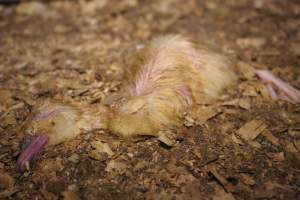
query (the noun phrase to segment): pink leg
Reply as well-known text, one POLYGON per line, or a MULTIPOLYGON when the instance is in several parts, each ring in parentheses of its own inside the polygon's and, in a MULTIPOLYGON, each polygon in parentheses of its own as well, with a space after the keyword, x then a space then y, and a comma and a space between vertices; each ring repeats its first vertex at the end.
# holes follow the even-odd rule
POLYGON ((267 87, 270 94, 271 98, 275 100, 279 99, 287 101, 294 103, 300 103, 300 91, 296 89, 290 85, 279 78, 274 76, 270 71, 266 70, 256 70, 256 73, 261 80, 268 85, 267 86, 267 87), (281 94, 278 95, 274 89, 273 86, 274 86, 278 89, 281 94))
POLYGON ((270 95, 272 99, 276 100, 280 98, 279 97, 273 87, 269 82, 267 85, 266 83, 267 90, 268 88, 269 95, 270 95))
POLYGON ((287 101, 293 103, 294 103, 293 100, 286 95, 284 94, 277 94, 272 84, 268 83, 267 83, 266 87, 267 87, 270 97, 274 100, 279 100, 277 99, 287 101))

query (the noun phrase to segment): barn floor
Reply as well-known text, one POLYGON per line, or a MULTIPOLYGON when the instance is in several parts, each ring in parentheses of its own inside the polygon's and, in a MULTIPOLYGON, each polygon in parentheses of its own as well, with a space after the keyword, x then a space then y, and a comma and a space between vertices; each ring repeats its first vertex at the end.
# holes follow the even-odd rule
POLYGON ((202 1, 169 0, 159 1, 135 0, 113 1, 103 0, 87 1, 81 0, 76 3, 69 1, 47 1, 43 3, 24 3, 16 5, 0 5, 0 185, 0 198, 7 199, 138 199, 189 200, 208 199, 221 200, 244 199, 300 199, 300 106, 282 101, 274 101, 269 98, 263 85, 253 73, 253 69, 268 69, 295 87, 300 89, 300 4, 295 0, 222 0, 202 1), (208 106, 199 108, 202 115, 196 117, 188 113, 183 121, 185 128, 177 133, 175 144, 170 148, 156 138, 143 137, 126 140, 110 134, 104 130, 97 130, 82 134, 74 140, 46 150, 28 172, 20 173, 16 171, 16 160, 22 148, 23 139, 25 135, 24 125, 36 103, 48 98, 57 100, 98 105, 108 97, 118 93, 122 85, 122 70, 125 58, 132 53, 130 49, 143 45, 153 37, 167 33, 176 33, 188 35, 198 38, 210 38, 236 60, 239 77, 239 85, 227 92, 219 101, 208 106))

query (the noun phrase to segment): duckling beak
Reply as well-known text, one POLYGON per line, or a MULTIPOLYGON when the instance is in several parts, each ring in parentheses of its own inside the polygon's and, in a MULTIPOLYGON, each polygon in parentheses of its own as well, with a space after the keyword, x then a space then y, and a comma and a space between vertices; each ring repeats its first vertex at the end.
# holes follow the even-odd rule
POLYGON ((17 163, 17 167, 19 172, 24 172, 24 171, 29 169, 30 166, 34 161, 40 154, 43 150, 45 146, 48 142, 49 138, 45 135, 41 134, 37 134, 31 138, 28 144, 21 154, 18 158, 17 163))

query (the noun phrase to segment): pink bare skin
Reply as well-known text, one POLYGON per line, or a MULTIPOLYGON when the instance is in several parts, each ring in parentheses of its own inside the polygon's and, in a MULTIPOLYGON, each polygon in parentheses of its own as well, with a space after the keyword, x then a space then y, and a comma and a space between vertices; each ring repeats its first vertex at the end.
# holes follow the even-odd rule
POLYGON ((45 146, 48 142, 48 137, 45 135, 41 134, 37 134, 31 138, 29 143, 25 149, 23 151, 19 157, 17 162, 18 170, 18 171, 23 172, 27 169, 32 162, 38 157, 43 150, 45 146))
POLYGON ((265 83, 271 98, 275 100, 282 100, 287 101, 293 103, 300 103, 300 91, 290 85, 284 81, 277 77, 273 75, 270 71, 266 70, 256 70, 256 72, 257 76, 261 79, 263 83, 265 83))
POLYGON ((193 105, 193 99, 192 94, 190 88, 184 85, 178 88, 178 90, 179 94, 183 97, 188 105, 191 106, 193 105))

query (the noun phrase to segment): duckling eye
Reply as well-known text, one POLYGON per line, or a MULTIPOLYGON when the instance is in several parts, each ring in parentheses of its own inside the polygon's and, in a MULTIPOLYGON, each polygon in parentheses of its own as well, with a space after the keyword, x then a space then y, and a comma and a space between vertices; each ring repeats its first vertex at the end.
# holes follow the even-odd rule
POLYGON ((53 121, 51 121, 51 125, 54 126, 55 126, 55 122, 53 121))

